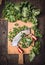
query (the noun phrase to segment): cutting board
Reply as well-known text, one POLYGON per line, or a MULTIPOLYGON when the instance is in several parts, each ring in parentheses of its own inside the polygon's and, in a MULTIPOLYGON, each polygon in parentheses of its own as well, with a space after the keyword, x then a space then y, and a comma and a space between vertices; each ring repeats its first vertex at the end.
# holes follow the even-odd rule
MULTIPOLYGON (((20 53, 19 52, 17 48, 17 47, 11 45, 11 43, 8 38, 8 54, 19 54, 19 59, 18 60, 19 64, 23 64, 23 54, 27 54, 29 54, 31 49, 32 49, 32 46, 31 46, 27 48, 22 48, 24 51, 24 53, 22 54, 20 53)), ((33 26, 35 26, 30 22, 28 22, 26 23, 20 20, 15 21, 17 22, 11 23, 13 22, 8 22, 8 35, 9 33, 9 32, 13 30, 14 27, 21 27, 25 25, 26 26, 30 28, 33 26), (15 26, 15 24, 18 24, 18 26, 15 26)), ((31 31, 34 35, 34 30, 32 30, 31 31)), ((33 41, 31 45, 34 45, 34 43, 33 41)))

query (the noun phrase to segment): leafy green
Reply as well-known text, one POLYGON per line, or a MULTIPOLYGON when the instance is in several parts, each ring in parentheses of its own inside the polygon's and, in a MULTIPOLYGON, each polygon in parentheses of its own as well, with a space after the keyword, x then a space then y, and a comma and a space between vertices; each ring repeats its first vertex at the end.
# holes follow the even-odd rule
POLYGON ((13 22, 15 21, 15 13, 14 4, 10 2, 11 3, 7 3, 5 6, 5 7, 2 12, 3 17, 7 20, 13 22))
POLYGON ((29 59, 31 63, 35 57, 35 54, 32 50, 30 54, 29 55, 29 59))
POLYGON ((33 17, 30 17, 30 21, 35 25, 37 25, 37 18, 35 16, 31 16, 33 17))
POLYGON ((34 31, 36 37, 42 38, 42 34, 40 33, 40 29, 37 28, 37 25, 33 26, 32 28, 34 31))
POLYGON ((25 45, 25 48, 29 47, 31 45, 32 41, 32 39, 27 37, 23 36, 21 40, 22 44, 22 46, 24 49, 23 45, 25 45))
POLYGON ((33 49, 31 50, 33 50, 35 54, 39 54, 40 48, 40 42, 38 40, 35 44, 35 48, 34 46, 33 49))
POLYGON ((24 17, 28 17, 29 15, 29 11, 27 7, 23 7, 22 12, 22 16, 24 17))
POLYGON ((40 14, 40 9, 33 9, 32 12, 34 16, 36 16, 40 14))
POLYGON ((30 62, 32 62, 32 61, 36 55, 38 55, 40 51, 40 42, 38 41, 37 40, 34 47, 33 45, 33 47, 30 54, 29 55, 30 62))
POLYGON ((40 10, 32 7, 31 3, 30 3, 27 1, 23 2, 17 3, 10 3, 12 2, 5 4, 5 7, 2 12, 3 17, 7 20, 11 22, 15 22, 17 20, 21 20, 25 22, 30 21, 31 20, 35 25, 37 22, 36 16, 40 14, 40 10))
POLYGON ((35 32, 35 36, 40 37, 41 39, 42 35, 43 34, 41 34, 39 29, 36 29, 35 32))
POLYGON ((28 18, 24 17, 22 17, 22 21, 27 22, 28 18))

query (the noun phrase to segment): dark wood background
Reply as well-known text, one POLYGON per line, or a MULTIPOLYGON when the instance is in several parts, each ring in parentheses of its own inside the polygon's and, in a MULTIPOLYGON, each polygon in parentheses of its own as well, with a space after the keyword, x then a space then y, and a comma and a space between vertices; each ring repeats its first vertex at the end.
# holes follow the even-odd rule
MULTIPOLYGON (((3 21, 1 17, 2 15, 2 9, 3 9, 5 4, 5 0, 2 0, 2 5, 0 5, 0 65, 18 65, 18 58, 19 56, 18 55, 14 55, 10 54, 10 56, 7 52, 7 43, 9 42, 7 42, 8 28, 8 22, 4 20, 3 21)), ((43 36, 41 39, 39 39, 41 43, 40 54, 37 56, 35 58, 31 63, 29 62, 28 55, 24 54, 24 65, 28 65, 26 64, 31 65, 45 65, 45 0, 29 0, 29 2, 30 2, 38 8, 40 8, 41 12, 41 15, 39 17, 39 29, 40 29, 43 36)), ((19 2, 24 0, 8 0, 6 1, 19 2)))

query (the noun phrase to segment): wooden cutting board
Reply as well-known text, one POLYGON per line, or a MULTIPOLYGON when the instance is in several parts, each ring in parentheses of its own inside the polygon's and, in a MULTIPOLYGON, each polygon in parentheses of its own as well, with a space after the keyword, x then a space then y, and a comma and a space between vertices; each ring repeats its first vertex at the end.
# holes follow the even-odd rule
MULTIPOLYGON (((19 54, 19 60, 18 58, 19 62, 18 60, 19 64, 23 64, 23 54, 28 54, 29 54, 31 49, 32 49, 32 46, 31 46, 27 48, 22 48, 24 51, 24 53, 22 54, 18 52, 18 51, 17 47, 14 47, 12 46, 10 41, 9 40, 8 38, 8 54, 19 54)), ((24 26, 24 25, 28 27, 30 27, 35 26, 30 22, 28 22, 26 23, 19 20, 17 20, 17 21, 13 23, 9 22, 8 23, 8 35, 10 30, 11 31, 12 31, 14 27, 18 27, 19 26, 20 27, 24 26), (19 25, 17 26, 14 25, 17 24, 19 25)), ((31 31, 34 35, 34 31, 32 30, 31 31)), ((34 45, 34 42, 31 44, 34 45)))

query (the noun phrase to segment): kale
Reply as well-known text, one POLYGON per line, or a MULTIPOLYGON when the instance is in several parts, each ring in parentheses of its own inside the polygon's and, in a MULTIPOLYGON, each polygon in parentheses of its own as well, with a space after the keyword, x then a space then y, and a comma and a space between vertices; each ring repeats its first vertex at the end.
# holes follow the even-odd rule
POLYGON ((29 59, 31 63, 34 59, 35 57, 35 56, 39 54, 40 50, 40 42, 38 41, 37 40, 34 47, 33 45, 33 47, 30 54, 29 55, 29 59))
POLYGON ((2 14, 3 18, 4 18, 9 21, 12 22, 14 22, 18 20, 22 20, 22 21, 26 22, 31 20, 35 25, 37 22, 36 16, 40 14, 40 10, 38 9, 34 9, 36 8, 32 7, 31 3, 30 3, 27 1, 23 2, 17 3, 12 3, 10 2, 6 4, 5 3, 5 8, 3 9, 2 14))

